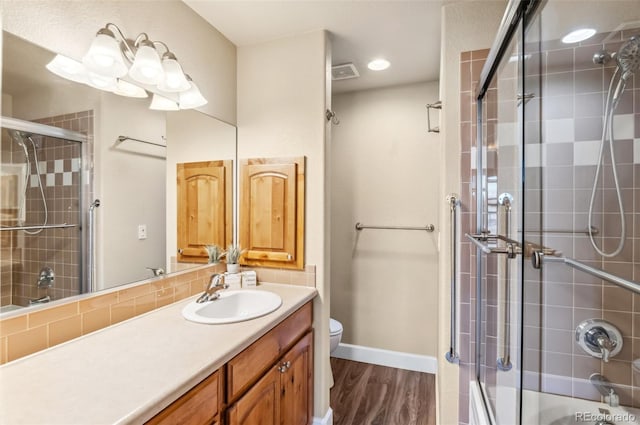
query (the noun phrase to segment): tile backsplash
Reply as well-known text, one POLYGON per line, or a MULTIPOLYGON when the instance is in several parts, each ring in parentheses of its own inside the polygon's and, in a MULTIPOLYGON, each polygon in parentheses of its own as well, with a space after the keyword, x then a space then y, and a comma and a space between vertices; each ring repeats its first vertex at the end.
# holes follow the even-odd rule
MULTIPOLYGON (((212 273, 224 272, 225 268, 224 264, 202 266, 189 270, 92 294, 82 295, 69 300, 62 300, 54 306, 42 306, 32 311, 24 313, 18 311, 10 313, 0 321, 0 364, 8 362, 73 339, 184 299, 202 292, 209 282, 212 273)), ((268 269, 250 269, 257 272, 258 282, 281 283, 309 286, 315 286, 315 266, 309 264, 303 272, 268 269)))

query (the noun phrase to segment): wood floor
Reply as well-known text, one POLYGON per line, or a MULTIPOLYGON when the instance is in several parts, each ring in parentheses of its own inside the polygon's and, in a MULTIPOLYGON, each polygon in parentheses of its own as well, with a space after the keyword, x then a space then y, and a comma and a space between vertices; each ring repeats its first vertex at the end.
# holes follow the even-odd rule
POLYGON ((330 404, 334 412, 333 425, 435 425, 435 375, 380 366, 340 359, 331 358, 335 384, 331 391, 330 404))

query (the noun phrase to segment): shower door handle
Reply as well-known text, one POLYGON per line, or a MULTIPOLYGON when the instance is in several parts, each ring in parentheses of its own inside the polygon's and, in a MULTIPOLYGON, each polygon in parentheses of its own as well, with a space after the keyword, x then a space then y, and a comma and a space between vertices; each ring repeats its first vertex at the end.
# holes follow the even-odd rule
POLYGON ((450 238, 451 249, 450 254, 451 268, 450 287, 451 294, 450 340, 450 348, 445 354, 446 360, 451 363, 459 363, 459 356, 457 352, 457 294, 457 208, 460 203, 456 194, 451 194, 446 197, 450 207, 450 238))
MULTIPOLYGON (((504 289, 503 345, 501 355, 497 360, 497 368, 502 371, 509 371, 512 367, 510 356, 510 347, 511 343, 510 328, 511 306, 510 297, 511 288, 510 272, 510 261, 504 261, 504 278, 505 282, 504 289)), ((508 193, 502 193, 498 198, 498 203, 504 208, 505 226, 505 238, 511 241, 511 213, 513 200, 513 196, 508 193)), ((514 255, 508 258, 514 258, 514 255)))

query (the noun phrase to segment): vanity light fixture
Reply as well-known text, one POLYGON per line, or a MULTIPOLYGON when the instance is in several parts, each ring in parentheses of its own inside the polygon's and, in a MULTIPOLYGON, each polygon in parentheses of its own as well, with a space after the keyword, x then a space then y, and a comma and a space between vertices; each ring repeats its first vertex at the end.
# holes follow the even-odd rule
POLYGON ((208 103, 190 78, 185 75, 175 55, 164 42, 151 40, 146 33, 141 33, 133 40, 127 38, 116 24, 108 23, 97 33, 81 63, 59 55, 47 65, 47 69, 60 76, 76 82, 80 82, 102 90, 111 91, 119 95, 135 97, 148 97, 145 89, 122 79, 127 75, 132 80, 145 86, 156 86, 149 91, 161 93, 153 98, 151 109, 173 110, 194 108, 208 103), (180 105, 169 97, 184 99, 184 104, 180 105), (165 99, 165 101, 156 101, 156 97, 165 99))
MULTIPOLYGON (((166 111, 176 111, 180 109, 178 103, 166 97, 157 94, 153 94, 152 100, 149 109, 153 110, 166 111)), ((186 107, 182 109, 187 109, 186 107)))
POLYGON ((59 54, 45 66, 49 71, 59 76, 72 81, 87 84, 88 73, 84 65, 80 62, 59 54))
POLYGON ((189 75, 186 75, 187 80, 191 83, 191 88, 179 94, 179 105, 180 109, 190 109, 198 107, 205 105, 208 101, 204 98, 196 85, 192 80, 189 75))
POLYGON ((115 90, 113 90, 113 93, 123 96, 129 97, 142 98, 147 98, 148 96, 147 92, 142 88, 134 84, 128 82, 118 78, 115 90))
POLYGON ((566 44, 570 44, 580 42, 585 40, 591 37, 596 34, 596 30, 591 28, 582 28, 573 31, 569 33, 562 38, 562 42, 566 44))
POLYGON ((380 58, 379 59, 375 59, 369 62, 367 66, 370 70, 377 71, 385 70, 390 67, 390 62, 384 59, 380 58))

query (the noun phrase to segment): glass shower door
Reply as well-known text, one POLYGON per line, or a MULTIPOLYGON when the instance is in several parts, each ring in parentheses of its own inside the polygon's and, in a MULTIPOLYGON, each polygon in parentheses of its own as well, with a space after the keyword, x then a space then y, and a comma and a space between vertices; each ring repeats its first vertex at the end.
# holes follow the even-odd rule
POLYGON ((521 31, 517 30, 478 106, 481 116, 482 146, 477 149, 480 154, 478 180, 481 184, 481 194, 479 198, 477 232, 473 239, 482 247, 477 250, 477 277, 478 285, 477 294, 479 314, 476 325, 481 342, 478 347, 477 379, 488 410, 498 424, 514 424, 518 422, 520 375, 521 365, 519 351, 520 281, 522 257, 519 252, 522 238, 522 212, 523 207, 522 184, 522 103, 520 99, 522 90, 520 45, 521 31))
POLYGON ((579 1, 568 7, 566 2, 548 1, 527 26, 524 43, 525 49, 524 86, 529 98, 525 108, 525 239, 550 248, 536 269, 527 261, 523 270, 523 334, 522 424, 591 423, 601 420, 616 424, 640 423, 640 395, 638 375, 640 363, 640 297, 634 287, 640 288, 640 73, 630 65, 631 60, 640 65, 640 8, 637 1, 596 2, 579 1), (611 346, 602 347, 586 343, 585 327, 603 328, 606 334, 600 341, 615 340, 611 346), (591 36, 579 41, 561 39, 573 30, 593 28, 591 36), (616 254, 622 238, 624 245, 616 254), (626 71, 627 79, 619 83, 626 71))

